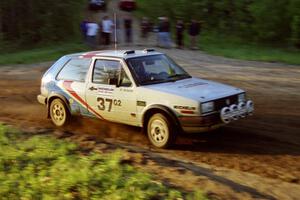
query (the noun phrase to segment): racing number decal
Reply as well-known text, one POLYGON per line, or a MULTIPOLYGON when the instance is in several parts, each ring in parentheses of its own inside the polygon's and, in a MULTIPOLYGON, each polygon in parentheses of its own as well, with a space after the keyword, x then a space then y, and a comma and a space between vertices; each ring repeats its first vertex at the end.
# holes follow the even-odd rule
POLYGON ((106 110, 106 106, 105 105, 107 101, 108 104, 108 112, 110 112, 112 108, 112 105, 117 106, 121 106, 121 100, 105 98, 105 99, 101 97, 98 97, 97 100, 98 103, 99 101, 98 108, 100 110, 106 110))
POLYGON ((98 97, 97 100, 98 103, 99 101, 98 108, 100 110, 105 110, 105 103, 104 105, 105 102, 103 98, 98 97))
POLYGON ((115 98, 114 103, 114 105, 117 106, 121 106, 121 100, 116 100, 115 98))

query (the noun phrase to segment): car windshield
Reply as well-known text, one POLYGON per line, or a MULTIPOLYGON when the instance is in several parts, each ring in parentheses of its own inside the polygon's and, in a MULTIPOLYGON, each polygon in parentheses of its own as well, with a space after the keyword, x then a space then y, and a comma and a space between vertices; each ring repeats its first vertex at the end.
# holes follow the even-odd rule
POLYGON ((177 81, 182 79, 191 78, 191 76, 186 72, 178 65, 171 59, 165 55, 161 54, 162 55, 145 56, 134 58, 127 59, 127 63, 134 73, 136 78, 139 83, 139 84, 144 85, 161 83, 166 82, 172 82, 177 81))

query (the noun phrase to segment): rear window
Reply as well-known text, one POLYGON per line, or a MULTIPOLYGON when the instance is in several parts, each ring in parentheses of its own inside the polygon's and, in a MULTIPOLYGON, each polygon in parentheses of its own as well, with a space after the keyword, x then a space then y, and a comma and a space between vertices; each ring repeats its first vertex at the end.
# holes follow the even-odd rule
POLYGON ((80 58, 73 58, 75 59, 71 59, 62 69, 59 73, 57 77, 58 80, 69 80, 73 81, 84 82, 86 77, 87 72, 89 68, 91 61, 91 59, 84 58, 78 59, 80 58))

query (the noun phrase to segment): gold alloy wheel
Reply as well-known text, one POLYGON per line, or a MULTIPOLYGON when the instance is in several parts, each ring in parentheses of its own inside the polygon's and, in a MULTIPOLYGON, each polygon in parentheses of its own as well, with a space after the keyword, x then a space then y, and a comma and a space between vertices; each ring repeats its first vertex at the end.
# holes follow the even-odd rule
POLYGON ((62 126, 67 122, 68 114, 66 108, 66 107, 63 101, 59 99, 56 99, 52 101, 50 107, 50 115, 53 122, 56 126, 62 126))
POLYGON ((147 128, 148 137, 151 143, 155 146, 161 148, 168 146, 171 138, 170 137, 170 128, 168 119, 163 115, 159 113, 155 114, 150 118, 147 128))

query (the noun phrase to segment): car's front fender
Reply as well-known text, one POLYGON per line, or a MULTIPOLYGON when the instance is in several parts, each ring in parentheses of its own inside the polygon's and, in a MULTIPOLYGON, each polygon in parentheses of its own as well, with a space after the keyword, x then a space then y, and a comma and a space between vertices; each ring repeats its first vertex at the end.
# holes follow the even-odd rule
POLYGON ((166 106, 158 104, 153 104, 155 105, 151 105, 145 109, 145 110, 142 115, 142 126, 145 127, 146 127, 146 125, 151 116, 156 113, 162 113, 166 115, 166 117, 167 117, 173 122, 176 127, 180 127, 180 124, 178 119, 174 111, 172 111, 172 109, 166 106))

